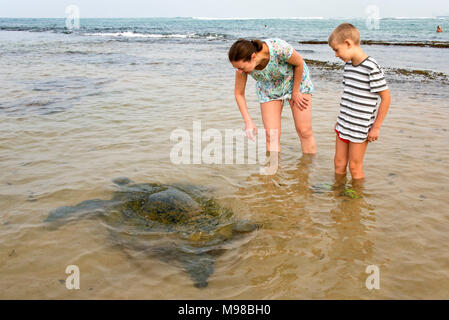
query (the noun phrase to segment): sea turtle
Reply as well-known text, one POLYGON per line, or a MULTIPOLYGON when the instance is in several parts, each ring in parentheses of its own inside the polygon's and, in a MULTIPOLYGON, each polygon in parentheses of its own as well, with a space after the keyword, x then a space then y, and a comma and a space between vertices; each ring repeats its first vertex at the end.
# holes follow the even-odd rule
POLYGON ((64 206, 52 211, 44 221, 50 226, 57 227, 66 222, 76 220, 82 217, 99 217, 104 221, 114 239, 121 247, 128 248, 151 255, 155 255, 166 262, 172 262, 181 267, 188 273, 196 287, 202 288, 208 285, 207 280, 213 272, 213 266, 216 258, 229 249, 229 242, 257 229, 262 225, 245 220, 235 220, 231 210, 221 206, 209 196, 204 188, 191 185, 149 183, 135 184, 127 178, 120 178, 113 181, 119 188, 108 201, 96 199, 84 201, 74 206, 64 206))

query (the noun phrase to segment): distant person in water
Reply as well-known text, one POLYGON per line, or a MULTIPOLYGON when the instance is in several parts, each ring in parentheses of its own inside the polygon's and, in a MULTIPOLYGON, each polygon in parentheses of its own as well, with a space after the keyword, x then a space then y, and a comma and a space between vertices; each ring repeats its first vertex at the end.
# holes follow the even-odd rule
POLYGON ((261 108, 262 118, 266 133, 266 151, 280 153, 281 114, 284 103, 288 101, 291 108, 297 133, 301 141, 302 153, 307 154, 316 154, 316 144, 312 128, 312 93, 314 88, 309 74, 309 70, 301 55, 287 42, 281 39, 251 40, 240 39, 231 46, 228 54, 229 60, 236 70, 235 79, 235 98, 245 123, 245 130, 249 138, 253 140, 258 130, 249 114, 245 97, 245 91, 248 75, 252 76, 257 82, 256 89, 261 108))
POLYGON ((390 93, 382 69, 374 59, 366 54, 360 46, 360 33, 352 24, 343 23, 332 32, 328 40, 329 45, 335 52, 335 56, 341 59, 345 63, 343 75, 343 84, 344 88, 340 105, 340 112, 334 129, 336 133, 336 146, 334 160, 334 165, 336 178, 345 177, 348 165, 353 180, 364 179, 363 162, 368 143, 379 140, 380 128, 389 108, 391 100, 390 93), (380 96, 380 105, 377 103, 380 96))
POLYGON ((438 25, 437 28, 436 32, 439 33, 443 32, 443 31, 440 25, 438 25))

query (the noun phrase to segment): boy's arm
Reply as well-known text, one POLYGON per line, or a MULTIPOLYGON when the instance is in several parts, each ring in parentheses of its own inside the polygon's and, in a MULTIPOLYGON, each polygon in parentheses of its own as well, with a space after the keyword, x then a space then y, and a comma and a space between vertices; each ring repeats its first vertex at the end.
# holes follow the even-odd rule
POLYGON ((391 102, 391 97, 389 89, 379 92, 379 95, 381 99, 381 101, 376 119, 373 125, 368 134, 368 141, 371 142, 375 141, 379 138, 380 128, 385 118, 391 102))

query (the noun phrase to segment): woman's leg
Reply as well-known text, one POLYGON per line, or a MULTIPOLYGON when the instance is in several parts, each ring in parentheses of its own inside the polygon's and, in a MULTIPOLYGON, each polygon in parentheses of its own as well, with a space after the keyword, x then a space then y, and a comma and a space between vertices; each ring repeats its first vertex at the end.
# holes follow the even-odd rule
POLYGON ((368 141, 366 141, 362 143, 350 143, 349 146, 349 166, 351 174, 353 180, 363 179, 364 177, 363 166, 363 161, 367 146, 368 145, 368 141))
POLYGON ((297 106, 291 107, 296 129, 301 142, 302 152, 305 154, 316 154, 316 143, 312 128, 312 95, 308 94, 310 103, 305 110, 300 110, 297 106))
POLYGON ((281 148, 280 147, 281 121, 281 115, 283 107, 283 100, 275 100, 260 104, 263 122, 266 133, 266 150, 270 152, 280 152, 281 148))

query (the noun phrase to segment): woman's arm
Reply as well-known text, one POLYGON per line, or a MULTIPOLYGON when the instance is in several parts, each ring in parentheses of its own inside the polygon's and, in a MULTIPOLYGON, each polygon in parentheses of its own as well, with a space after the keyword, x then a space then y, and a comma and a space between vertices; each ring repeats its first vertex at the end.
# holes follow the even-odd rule
POLYGON ((235 83, 235 87, 234 92, 235 98, 241 113, 245 122, 251 120, 251 118, 249 115, 246 102, 245 95, 245 91, 247 80, 247 74, 243 72, 237 71, 236 70, 235 83))
POLYGON ((247 134, 250 139, 254 140, 254 135, 257 134, 257 129, 254 124, 249 114, 246 102, 245 95, 245 91, 247 80, 247 74, 243 72, 236 71, 235 83, 234 95, 240 111, 244 120, 245 124, 245 130, 247 134), (254 134, 252 133, 254 129, 254 134))
POLYGON ((293 52, 291 56, 287 61, 290 64, 294 66, 294 77, 293 92, 299 92, 300 86, 302 79, 303 72, 304 66, 304 61, 301 55, 293 49, 293 52))
POLYGON ((302 81, 304 66, 304 61, 301 55, 293 49, 292 56, 286 61, 290 64, 294 66, 294 81, 292 95, 291 104, 298 106, 302 110, 307 108, 309 98, 306 96, 300 94, 300 86, 302 81))

